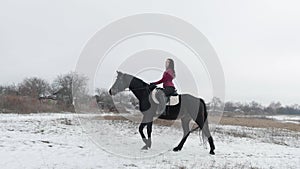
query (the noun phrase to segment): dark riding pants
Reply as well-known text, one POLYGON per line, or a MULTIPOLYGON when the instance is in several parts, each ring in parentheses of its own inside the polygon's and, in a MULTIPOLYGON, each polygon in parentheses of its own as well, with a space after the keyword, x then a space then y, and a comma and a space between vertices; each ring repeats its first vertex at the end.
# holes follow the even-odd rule
POLYGON ((163 90, 163 91, 167 97, 171 95, 175 92, 175 87, 171 86, 166 86, 163 90))

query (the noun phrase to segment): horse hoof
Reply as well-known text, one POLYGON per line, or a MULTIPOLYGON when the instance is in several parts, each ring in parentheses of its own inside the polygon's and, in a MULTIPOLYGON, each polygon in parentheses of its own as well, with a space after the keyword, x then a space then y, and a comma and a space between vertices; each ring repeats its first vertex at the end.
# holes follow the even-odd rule
POLYGON ((174 150, 172 151, 177 152, 181 150, 181 149, 177 147, 176 147, 172 149, 174 150))
POLYGON ((150 138, 149 140, 148 138, 146 145, 148 148, 151 148, 152 143, 150 138))
POLYGON ((211 155, 215 155, 215 154, 213 150, 211 150, 210 153, 211 155))
POLYGON ((141 148, 143 150, 148 150, 150 148, 146 145, 141 148))

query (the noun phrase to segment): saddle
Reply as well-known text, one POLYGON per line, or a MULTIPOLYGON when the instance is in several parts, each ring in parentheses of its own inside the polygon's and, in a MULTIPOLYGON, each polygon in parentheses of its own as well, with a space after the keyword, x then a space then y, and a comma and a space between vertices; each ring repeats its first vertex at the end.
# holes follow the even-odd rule
MULTIPOLYGON (((179 96, 176 90, 175 92, 170 95, 171 96, 166 97, 164 96, 167 101, 166 102, 166 106, 174 106, 178 104, 179 104, 179 96)), ((163 94, 162 88, 156 88, 151 92, 151 96, 153 100, 156 104, 160 104, 159 101, 158 96, 159 98, 158 93, 159 92, 161 92, 163 94)))

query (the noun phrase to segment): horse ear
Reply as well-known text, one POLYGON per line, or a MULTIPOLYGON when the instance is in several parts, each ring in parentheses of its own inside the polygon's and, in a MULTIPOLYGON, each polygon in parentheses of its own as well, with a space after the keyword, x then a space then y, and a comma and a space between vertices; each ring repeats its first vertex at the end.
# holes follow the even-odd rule
POLYGON ((122 74, 122 72, 118 71, 116 71, 118 75, 122 74))

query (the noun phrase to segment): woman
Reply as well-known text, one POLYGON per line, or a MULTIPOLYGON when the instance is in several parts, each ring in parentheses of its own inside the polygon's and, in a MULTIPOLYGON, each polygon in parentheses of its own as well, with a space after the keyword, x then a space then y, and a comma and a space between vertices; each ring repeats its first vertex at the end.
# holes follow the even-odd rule
POLYGON ((150 83, 150 85, 159 85, 157 84, 163 83, 163 91, 167 97, 175 93, 175 87, 172 81, 175 77, 174 63, 173 59, 168 58, 165 63, 165 66, 166 68, 163 74, 163 77, 158 81, 150 83))

